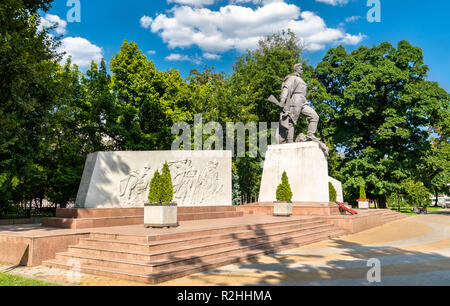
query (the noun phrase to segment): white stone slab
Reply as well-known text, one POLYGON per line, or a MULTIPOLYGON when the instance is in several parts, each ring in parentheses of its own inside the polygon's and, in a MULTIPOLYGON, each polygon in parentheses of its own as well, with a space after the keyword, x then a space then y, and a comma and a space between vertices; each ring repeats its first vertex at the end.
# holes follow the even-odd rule
POLYGON ((331 182, 335 189, 337 194, 337 201, 341 203, 344 203, 343 191, 342 187, 342 183, 339 181, 331 177, 329 177, 329 182, 331 182))
POLYGON ((91 154, 87 157, 86 163, 76 201, 76 206, 82 208, 110 208, 143 207, 148 197, 150 181, 156 169, 160 171, 165 161, 169 163, 174 189, 174 201, 180 206, 225 206, 232 205, 232 180, 231 176, 232 162, 232 151, 128 151, 126 152, 99 152, 91 154))
POLYGON ((328 169, 328 164, 326 159, 318 144, 313 142, 306 142, 304 143, 295 143, 269 146, 266 155, 261 186, 259 196, 259 202, 272 202, 276 201, 276 190, 281 181, 282 173, 286 171, 293 194, 292 202, 329 202, 328 169))
POLYGON ((293 204, 291 203, 278 202, 274 202, 274 211, 273 215, 276 216, 292 216, 293 212, 293 204))
POLYGON ((144 227, 173 227, 178 226, 177 209, 177 205, 162 205, 146 204, 144 208, 144 227))

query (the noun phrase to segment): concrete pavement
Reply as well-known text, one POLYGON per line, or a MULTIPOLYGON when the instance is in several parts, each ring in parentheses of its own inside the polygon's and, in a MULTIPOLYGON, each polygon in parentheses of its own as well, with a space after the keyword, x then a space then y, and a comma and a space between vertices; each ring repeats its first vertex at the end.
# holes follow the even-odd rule
POLYGON ((268 256, 261 257, 242 264, 232 265, 168 282, 164 285, 285 285, 336 285, 340 286, 359 285, 450 285, 450 209, 426 215, 417 215, 360 233, 329 240, 268 256), (369 259, 377 259, 381 264, 381 283, 368 283, 367 275, 372 266, 367 267, 369 259))
MULTIPOLYGON (((177 279, 161 284, 165 286, 177 286, 184 285, 197 286, 236 285, 276 285, 321 286, 336 285, 340 286, 363 285, 450 285, 450 209, 423 215, 417 215, 356 234, 344 236, 267 256, 262 256, 240 264, 231 265, 177 279), (372 266, 368 267, 369 259, 376 259, 381 265, 380 269, 381 283, 368 283, 367 275, 372 266)), ((0 266, 0 272, 5 272, 73 285, 102 285, 106 286, 123 285, 141 285, 143 284, 97 276, 82 274, 80 280, 75 282, 67 280, 67 271, 42 267, 22 267, 0 266)))

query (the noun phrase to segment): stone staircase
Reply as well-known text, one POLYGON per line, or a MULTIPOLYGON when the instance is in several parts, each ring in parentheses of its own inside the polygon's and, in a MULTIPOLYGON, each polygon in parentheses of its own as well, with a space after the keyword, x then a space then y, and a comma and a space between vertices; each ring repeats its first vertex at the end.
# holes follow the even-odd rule
POLYGON ((379 211, 383 212, 382 213, 382 217, 383 223, 388 223, 394 221, 403 219, 408 217, 408 216, 402 213, 397 212, 389 209, 383 209, 379 211))
POLYGON ((299 220, 281 220, 263 224, 245 225, 239 225, 188 232, 170 233, 151 236, 139 236, 105 233, 91 233, 89 237, 80 239, 77 245, 69 246, 67 252, 57 253, 55 259, 42 262, 45 266, 67 269, 73 269, 73 263, 80 263, 80 272, 154 284, 238 262, 258 256, 304 245, 345 234, 345 231, 326 223, 319 217, 309 217, 299 220))

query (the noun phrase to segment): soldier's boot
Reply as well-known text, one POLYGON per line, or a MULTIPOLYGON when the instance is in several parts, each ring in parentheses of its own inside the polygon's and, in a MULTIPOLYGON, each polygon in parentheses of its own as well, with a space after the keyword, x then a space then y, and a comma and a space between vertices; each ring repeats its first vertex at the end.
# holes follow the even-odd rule
POLYGON ((315 134, 317 130, 319 120, 317 119, 318 120, 313 119, 312 121, 311 119, 308 130, 307 138, 312 141, 320 141, 320 139, 315 136, 315 134))
POLYGON ((314 136, 316 132, 318 127, 319 119, 320 119, 317 113, 308 105, 305 105, 302 110, 302 114, 306 116, 309 121, 309 126, 307 136, 308 139, 312 141, 319 141, 321 140, 314 136))

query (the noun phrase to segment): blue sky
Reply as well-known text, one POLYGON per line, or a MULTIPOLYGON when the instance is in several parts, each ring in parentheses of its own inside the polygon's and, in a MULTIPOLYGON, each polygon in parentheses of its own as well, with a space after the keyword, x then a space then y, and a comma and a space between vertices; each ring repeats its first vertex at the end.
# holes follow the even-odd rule
POLYGON ((191 68, 202 69, 204 65, 214 65, 218 71, 232 72, 234 58, 249 48, 254 48, 259 37, 290 27, 301 38, 306 49, 304 56, 315 66, 329 48, 342 43, 349 52, 361 45, 372 46, 387 40, 394 45, 404 39, 424 50, 425 62, 430 66, 429 79, 437 82, 450 92, 450 41, 448 13, 450 9, 450 1, 394 0, 381 0, 381 22, 370 23, 366 17, 368 11, 367 0, 146 0, 80 0, 80 22, 67 22, 68 0, 55 0, 52 9, 44 16, 46 25, 59 21, 58 33, 63 34, 63 49, 73 56, 75 62, 84 69, 92 59, 98 61, 102 56, 108 61, 118 51, 124 39, 135 41, 160 71, 175 67, 186 78, 191 68))

